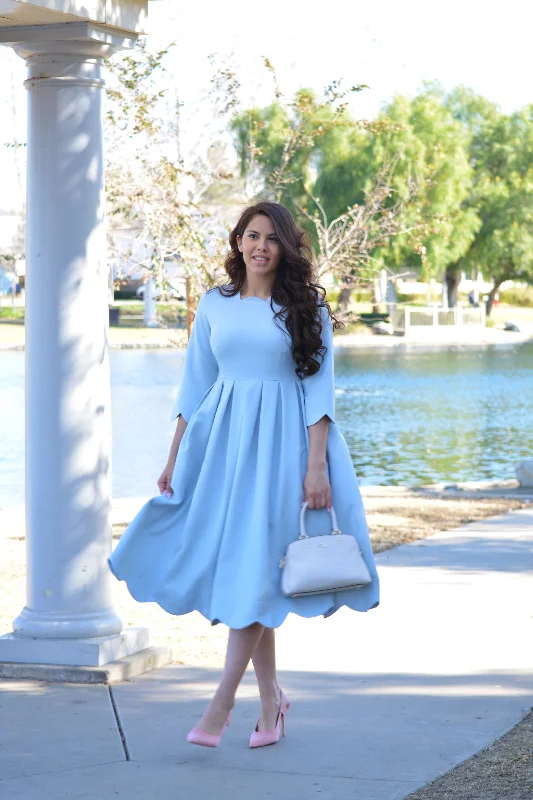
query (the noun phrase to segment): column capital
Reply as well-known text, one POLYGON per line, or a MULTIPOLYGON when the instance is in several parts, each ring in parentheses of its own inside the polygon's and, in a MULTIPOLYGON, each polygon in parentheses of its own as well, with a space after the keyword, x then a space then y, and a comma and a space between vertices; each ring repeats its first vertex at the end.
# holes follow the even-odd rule
MULTIPOLYGON (((66 83, 79 79, 84 84, 91 80, 89 76, 81 74, 75 66, 87 62, 91 65, 101 64, 102 60, 110 58, 118 49, 115 45, 87 38, 66 40, 21 42, 13 45, 14 52, 26 61, 29 76, 25 83, 26 88, 37 83, 41 86, 60 78, 66 83), (72 75, 73 66, 75 71, 72 75)), ((94 79, 94 85, 105 85, 101 79, 94 79)))
POLYGON ((86 21, 79 22, 22 26, 14 26, 0 29, 0 44, 11 46, 19 56, 26 60, 28 71, 28 78, 25 83, 27 89, 49 86, 86 86, 103 87, 104 83, 101 73, 101 67, 104 60, 112 56, 117 50, 133 48, 138 38, 137 34, 86 21))

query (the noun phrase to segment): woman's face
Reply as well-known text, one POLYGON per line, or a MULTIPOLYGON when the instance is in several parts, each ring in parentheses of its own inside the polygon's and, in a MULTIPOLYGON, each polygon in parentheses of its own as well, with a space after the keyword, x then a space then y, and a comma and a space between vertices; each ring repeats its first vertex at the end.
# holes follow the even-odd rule
POLYGON ((242 236, 237 236, 237 242, 239 250, 242 254, 248 274, 254 274, 263 276, 269 274, 274 274, 278 267, 281 259, 282 253, 281 245, 277 237, 273 223, 267 215, 257 214, 249 222, 242 236))

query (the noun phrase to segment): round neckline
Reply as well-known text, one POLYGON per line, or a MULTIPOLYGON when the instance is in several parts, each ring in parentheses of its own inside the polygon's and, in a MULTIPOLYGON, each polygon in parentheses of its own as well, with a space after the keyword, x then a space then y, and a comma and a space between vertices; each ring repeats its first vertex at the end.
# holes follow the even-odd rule
POLYGON ((240 292, 239 291, 239 296, 241 301, 243 301, 251 299, 261 300, 263 302, 267 302, 272 298, 269 295, 266 299, 251 295, 243 298, 240 292))

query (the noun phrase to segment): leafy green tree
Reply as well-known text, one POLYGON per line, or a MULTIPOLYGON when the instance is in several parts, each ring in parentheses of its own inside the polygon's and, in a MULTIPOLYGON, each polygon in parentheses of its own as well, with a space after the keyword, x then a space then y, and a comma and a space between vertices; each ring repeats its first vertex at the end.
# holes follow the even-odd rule
MULTIPOLYGON (((299 90, 292 101, 285 100, 277 87, 275 100, 265 108, 253 108, 236 114, 232 126, 242 174, 249 184, 253 196, 270 198, 288 205, 311 235, 315 253, 315 264, 318 278, 327 271, 341 284, 341 310, 345 310, 350 291, 358 282, 372 280, 382 267, 373 256, 373 252, 392 238, 409 232, 399 224, 405 216, 405 208, 415 195, 416 180, 406 178, 401 195, 393 190, 391 183, 398 160, 397 156, 378 164, 369 145, 376 130, 382 131, 390 124, 387 119, 374 123, 359 123, 347 112, 346 95, 363 89, 360 85, 343 92, 338 84, 331 84, 320 99, 308 90, 299 90), (344 170, 345 162, 354 154, 354 141, 367 155, 367 169, 359 171, 360 180, 354 184, 354 175, 344 170)), ((417 232, 419 223, 411 223, 409 233, 417 232)), ((356 158, 354 165, 361 166, 362 158, 356 158)))
POLYGON ((321 143, 317 159, 317 173, 313 193, 318 196, 327 216, 332 219, 342 214, 347 208, 364 203, 366 190, 372 185, 379 168, 374 151, 376 131, 353 124, 328 132, 321 143))
POLYGON ((473 186, 469 202, 480 218, 481 224, 471 245, 458 266, 468 270, 480 271, 494 283, 487 302, 487 313, 490 314, 496 293, 503 282, 509 280, 533 281, 533 106, 529 106, 511 115, 504 114, 499 107, 463 87, 459 87, 448 97, 448 105, 455 117, 463 123, 470 133, 470 157, 474 172, 473 186))
POLYGON ((335 82, 326 88, 322 97, 317 97, 313 91, 303 88, 297 91, 292 100, 287 100, 280 91, 272 65, 265 58, 265 67, 273 74, 275 89, 275 100, 265 108, 252 108, 239 111, 233 119, 232 128, 242 176, 248 183, 251 194, 256 197, 269 198, 287 205, 295 211, 306 202, 307 194, 314 181, 314 173, 321 142, 334 131, 347 127, 351 128, 354 124, 347 111, 347 96, 366 87, 360 85, 344 90, 335 82))
MULTIPOLYGON (((375 183, 387 174, 388 191, 382 197, 384 208, 401 215, 394 226, 382 229, 382 236, 371 236, 374 251, 368 254, 374 273, 384 266, 396 269, 409 265, 419 265, 426 276, 442 275, 448 264, 457 261, 468 249, 479 223, 475 210, 466 203, 470 191, 473 171, 468 156, 468 133, 445 106, 443 93, 437 85, 429 85, 414 99, 396 97, 374 123, 359 123, 343 109, 343 116, 334 117, 331 106, 316 101, 306 108, 307 116, 281 102, 279 97, 267 109, 254 109, 238 117, 235 127, 243 172, 247 169, 251 130, 255 131, 255 167, 262 174, 266 188, 273 183, 271 177, 287 149, 287 139, 298 126, 294 121, 305 118, 304 135, 290 166, 290 182, 283 186, 277 198, 305 209, 316 197, 325 221, 339 219, 351 208, 364 206, 370 193, 375 197, 375 183)), ((348 294, 354 278, 361 275, 360 269, 352 264, 344 279, 348 294)), ((313 237, 316 245, 322 235, 313 237)), ((326 231, 329 224, 321 223, 326 231)))

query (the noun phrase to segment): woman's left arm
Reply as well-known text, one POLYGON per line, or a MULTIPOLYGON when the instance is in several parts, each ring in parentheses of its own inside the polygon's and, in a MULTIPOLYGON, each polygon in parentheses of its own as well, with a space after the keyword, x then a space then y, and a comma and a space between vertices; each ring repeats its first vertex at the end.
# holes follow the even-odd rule
POLYGON ((308 503, 310 509, 327 507, 328 511, 331 507, 331 487, 326 472, 326 452, 328 432, 330 420, 327 416, 323 416, 320 420, 308 427, 309 439, 308 466, 304 482, 304 498, 308 503))
POLYGON ((311 376, 304 378, 302 382, 305 402, 305 411, 306 423, 309 436, 308 468, 304 483, 304 494, 310 508, 331 508, 331 490, 326 471, 326 453, 329 424, 336 424, 335 413, 335 391, 333 341, 333 330, 331 318, 326 308, 321 307, 321 316, 323 327, 321 335, 322 341, 327 348, 318 372, 311 376))

